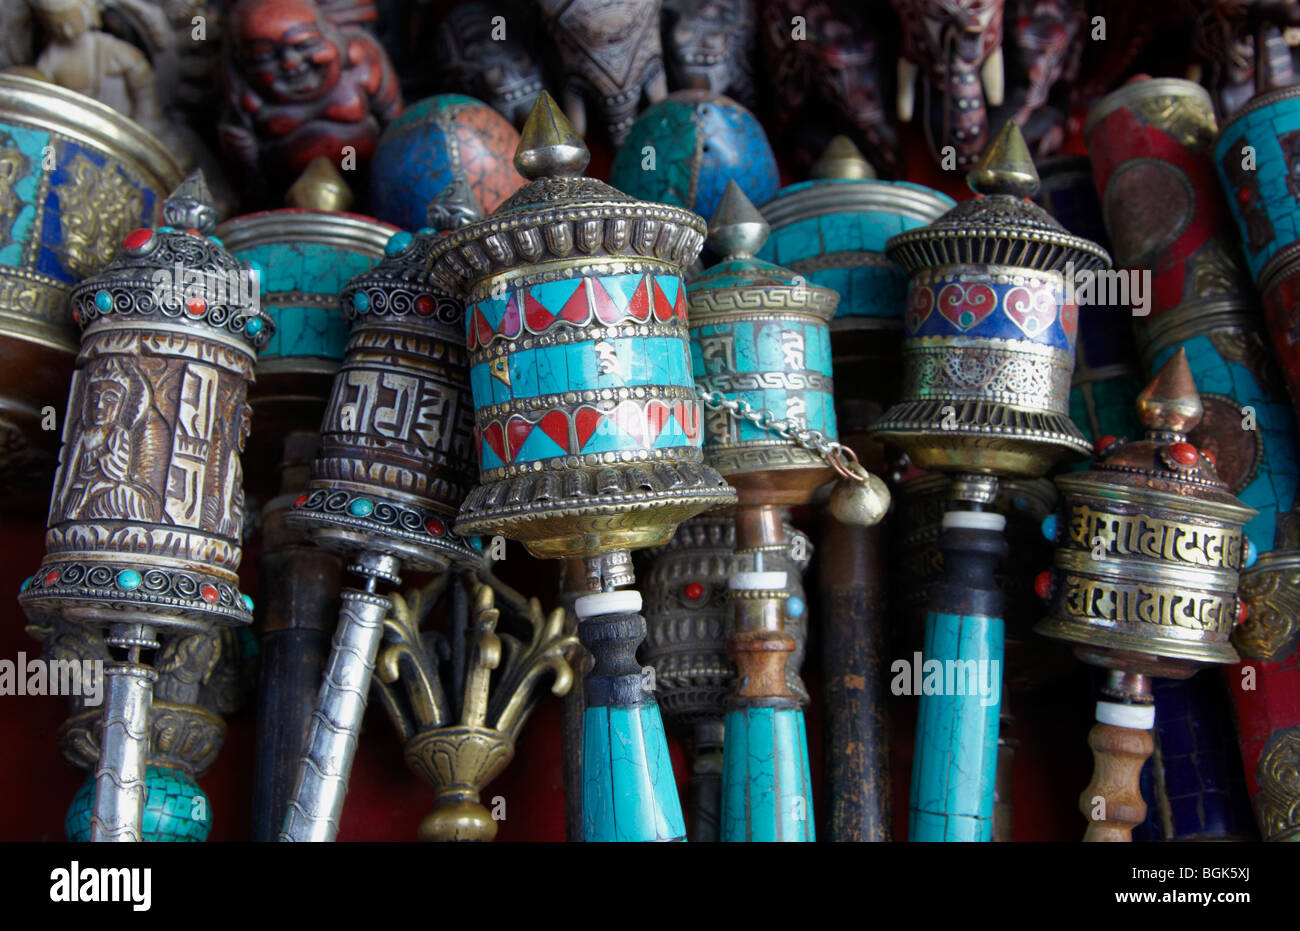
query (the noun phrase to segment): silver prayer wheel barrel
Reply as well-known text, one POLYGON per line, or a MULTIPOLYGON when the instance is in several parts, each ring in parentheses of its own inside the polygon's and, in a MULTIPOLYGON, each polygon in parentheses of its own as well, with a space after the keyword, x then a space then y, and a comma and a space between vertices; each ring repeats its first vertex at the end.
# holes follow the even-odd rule
POLYGON ((260 308, 254 275, 208 234, 215 224, 215 213, 201 175, 192 176, 163 206, 164 227, 129 232, 113 262, 72 291, 72 317, 84 330, 64 423, 63 448, 50 506, 45 560, 19 597, 33 623, 48 615, 107 629, 106 644, 126 653, 126 661, 110 663, 91 831, 92 840, 140 840, 153 686, 157 674, 140 655, 159 646, 158 633, 181 635, 252 621, 252 600, 237 589, 244 505, 240 457, 249 431, 248 393, 256 353, 270 337, 274 326, 260 308))

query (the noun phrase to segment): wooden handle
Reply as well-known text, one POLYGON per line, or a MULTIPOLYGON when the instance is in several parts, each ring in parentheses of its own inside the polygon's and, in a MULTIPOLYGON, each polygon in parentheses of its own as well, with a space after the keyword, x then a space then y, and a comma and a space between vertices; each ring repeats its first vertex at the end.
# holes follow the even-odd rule
POLYGON ((1091 781, 1080 796, 1080 809, 1089 821, 1084 837, 1084 842, 1131 842, 1131 829, 1145 820, 1147 807, 1140 791, 1140 776, 1143 766, 1153 751, 1153 739, 1150 731, 1097 723, 1090 729, 1088 741, 1094 755, 1094 769, 1091 781))

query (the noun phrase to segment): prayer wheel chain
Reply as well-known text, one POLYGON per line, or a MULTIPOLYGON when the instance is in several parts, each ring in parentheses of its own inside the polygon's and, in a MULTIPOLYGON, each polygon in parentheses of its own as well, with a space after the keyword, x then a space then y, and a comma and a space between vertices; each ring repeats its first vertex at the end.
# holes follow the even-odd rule
POLYGON ((778 419, 772 411, 765 409, 756 409, 744 399, 730 398, 720 392, 706 390, 697 386, 696 393, 706 407, 712 410, 725 410, 735 417, 748 420, 761 429, 793 442, 823 458, 838 475, 849 481, 864 483, 868 480, 868 474, 861 466, 855 451, 836 441, 827 439, 822 432, 812 429, 792 418, 778 419))

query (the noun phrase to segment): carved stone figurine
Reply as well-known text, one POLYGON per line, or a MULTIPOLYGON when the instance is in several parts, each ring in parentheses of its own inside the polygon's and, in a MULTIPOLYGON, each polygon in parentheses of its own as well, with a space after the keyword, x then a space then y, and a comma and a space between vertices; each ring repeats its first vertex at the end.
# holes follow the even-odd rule
POLYGON ((757 103, 753 71, 753 59, 757 36, 757 19, 754 0, 665 0, 663 14, 663 38, 665 59, 672 90, 695 89, 726 95, 752 110, 757 103))
POLYGON ((251 175, 261 171, 269 183, 281 189, 302 173, 313 158, 324 156, 342 167, 364 169, 381 130, 402 112, 402 98, 391 63, 377 41, 358 28, 336 26, 310 0, 241 0, 234 7, 228 38, 226 113, 219 128, 227 159, 251 175))
POLYGON ((167 135, 152 68, 146 56, 134 46, 101 30, 101 18, 94 0, 31 0, 48 42, 35 62, 36 69, 55 83, 98 100, 162 137, 167 135))
POLYGON ((605 118, 611 142, 619 146, 637 116, 643 96, 648 104, 656 103, 668 94, 660 37, 660 0, 537 0, 547 27, 557 47, 564 74, 563 103, 565 112, 579 137, 587 134, 587 104, 594 101, 605 118))
POLYGON ((898 165, 897 136, 885 111, 878 37, 851 0, 773 0, 763 7, 762 36, 772 82, 777 92, 777 117, 800 146, 809 145, 804 157, 809 164, 820 155, 831 134, 848 132, 882 174, 892 174, 898 165), (819 122, 818 106, 828 111, 831 132, 820 139, 810 138, 809 125, 819 122))
POLYGON ((921 119, 934 156, 942 161, 945 154, 956 155, 956 168, 973 163, 988 144, 988 108, 1003 104, 1005 85, 1002 46, 1003 0, 891 0, 901 19, 903 28, 902 49, 898 62, 897 107, 899 121, 910 122, 915 110, 918 73, 923 78, 921 119))
POLYGON ((474 97, 488 104, 518 128, 522 126, 543 86, 542 74, 529 49, 519 38, 519 30, 513 19, 497 21, 502 16, 497 7, 483 2, 471 2, 454 8, 439 27, 436 36, 436 56, 445 88, 474 97))

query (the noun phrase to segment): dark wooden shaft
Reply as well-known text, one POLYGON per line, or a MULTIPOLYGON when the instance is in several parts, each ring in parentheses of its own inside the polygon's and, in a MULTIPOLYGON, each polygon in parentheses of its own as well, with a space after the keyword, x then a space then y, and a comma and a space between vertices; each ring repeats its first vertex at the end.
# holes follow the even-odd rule
POLYGON ((276 841, 284 822, 286 806, 295 787, 303 744, 331 647, 331 636, 337 623, 342 562, 338 555, 316 546, 283 525, 283 517, 308 479, 308 467, 318 446, 318 435, 295 433, 286 438, 280 496, 268 503, 264 512, 263 548, 259 561, 262 612, 259 651, 261 665, 258 688, 252 838, 258 841, 276 841))
POLYGON ((832 841, 892 841, 893 796, 890 769, 891 725, 889 707, 885 575, 883 554, 886 540, 883 524, 868 528, 845 525, 826 514, 819 553, 824 682, 826 787, 830 805, 827 823, 832 841))

